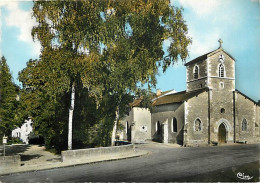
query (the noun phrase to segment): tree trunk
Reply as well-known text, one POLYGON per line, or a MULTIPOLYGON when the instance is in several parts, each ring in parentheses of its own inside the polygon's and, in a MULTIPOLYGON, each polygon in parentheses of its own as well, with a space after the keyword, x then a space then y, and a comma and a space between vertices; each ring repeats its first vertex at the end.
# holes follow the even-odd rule
POLYGON ((117 126, 119 119, 119 106, 117 106, 116 115, 116 119, 114 123, 112 134, 111 142, 111 146, 114 146, 115 144, 116 136, 117 126))
POLYGON ((71 105, 69 111, 69 117, 68 132, 68 150, 72 150, 72 127, 73 113, 74 109, 75 97, 75 83, 72 84, 71 99, 71 105))

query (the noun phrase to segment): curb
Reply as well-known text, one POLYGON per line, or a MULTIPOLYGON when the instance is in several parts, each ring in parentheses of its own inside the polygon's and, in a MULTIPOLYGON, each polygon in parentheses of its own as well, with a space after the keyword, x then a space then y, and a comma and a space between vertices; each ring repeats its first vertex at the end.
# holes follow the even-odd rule
POLYGON ((37 167, 33 168, 33 166, 28 166, 27 168, 29 169, 12 170, 8 172, 0 173, 0 176, 2 176, 14 174, 19 173, 32 172, 44 170, 48 170, 61 168, 72 167, 89 164, 99 163, 104 162, 120 160, 134 158, 151 154, 151 152, 142 150, 143 151, 140 151, 135 154, 134 154, 127 156, 118 157, 114 157, 107 159, 103 159, 97 160, 98 158, 96 160, 88 161, 90 160, 83 162, 76 162, 69 164, 61 164, 62 162, 61 163, 56 165, 50 164, 45 167, 37 167))

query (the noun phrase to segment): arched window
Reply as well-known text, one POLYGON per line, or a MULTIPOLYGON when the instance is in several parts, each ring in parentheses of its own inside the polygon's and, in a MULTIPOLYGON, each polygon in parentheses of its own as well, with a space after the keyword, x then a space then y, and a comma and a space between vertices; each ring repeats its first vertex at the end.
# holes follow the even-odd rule
POLYGON ((225 69, 223 64, 221 63, 219 66, 219 77, 225 77, 225 69))
POLYGON ((202 129, 202 128, 201 125, 202 127, 201 120, 197 118, 194 123, 194 131, 201 131, 202 129))
POLYGON ((246 119, 243 119, 242 124, 242 131, 247 131, 247 123, 246 119))
POLYGON ((193 75, 194 79, 198 79, 199 73, 199 67, 196 65, 193 70, 193 75))
POLYGON ((225 113, 225 109, 223 108, 221 108, 221 113, 225 113))
POLYGON ((177 121, 175 117, 172 119, 172 132, 177 132, 177 121))

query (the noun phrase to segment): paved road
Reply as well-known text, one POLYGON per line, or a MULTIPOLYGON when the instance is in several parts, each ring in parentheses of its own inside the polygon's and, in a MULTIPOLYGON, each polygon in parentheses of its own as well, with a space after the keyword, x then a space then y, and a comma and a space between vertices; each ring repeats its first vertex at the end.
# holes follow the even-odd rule
POLYGON ((174 148, 168 144, 168 146, 160 144, 149 144, 147 145, 140 145, 136 148, 152 151, 149 155, 135 158, 91 164, 35 172, 23 173, 0 177, 0 182, 73 182, 106 181, 144 181, 148 182, 161 181, 216 181, 245 181, 237 178, 237 173, 240 172, 254 178, 250 181, 259 181, 259 151, 260 145, 240 145, 213 147, 189 148, 174 148))

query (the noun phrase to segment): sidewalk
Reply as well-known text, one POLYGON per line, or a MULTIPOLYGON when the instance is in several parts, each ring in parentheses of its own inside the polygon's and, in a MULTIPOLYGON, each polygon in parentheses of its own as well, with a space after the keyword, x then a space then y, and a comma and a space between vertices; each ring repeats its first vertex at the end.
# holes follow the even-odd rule
MULTIPOLYGON (((84 164, 94 163, 98 162, 116 160, 129 158, 138 157, 143 155, 147 155, 149 153, 148 151, 140 150, 139 151, 137 147, 135 152, 127 154, 114 156, 101 156, 94 158, 90 160, 79 159, 78 161, 68 162, 62 162, 61 160, 61 156, 59 155, 55 155, 47 151, 46 151, 44 146, 32 145, 33 146, 24 145, 25 152, 15 153, 21 155, 21 166, 19 167, 7 168, 1 168, 1 164, 0 167, 0 175, 4 175, 8 174, 24 172, 31 171, 35 171, 48 169, 59 168, 84 164)), ((9 148, 9 149, 14 148, 15 150, 15 144, 14 146, 9 148)), ((21 145, 16 148, 21 149, 21 145)))

